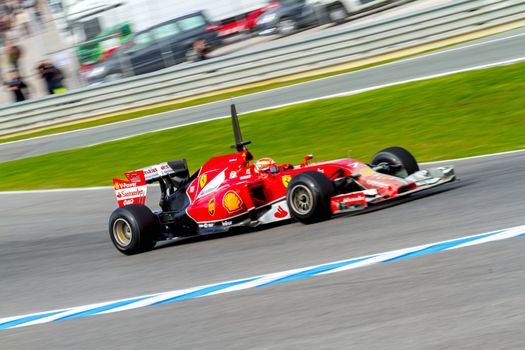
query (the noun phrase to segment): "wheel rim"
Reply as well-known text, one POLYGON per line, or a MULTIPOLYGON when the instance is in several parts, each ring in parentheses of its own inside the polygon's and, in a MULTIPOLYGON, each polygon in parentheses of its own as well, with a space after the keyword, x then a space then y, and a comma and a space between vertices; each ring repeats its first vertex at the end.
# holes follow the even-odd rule
POLYGON ((113 235, 116 241, 120 246, 124 247, 128 246, 131 242, 132 238, 132 232, 130 224, 126 220, 119 218, 114 222, 113 227, 113 235))
POLYGON ((387 162, 389 165, 394 167, 398 169, 398 170, 390 174, 397 177, 405 178, 409 175, 407 170, 405 168, 402 163, 393 159, 391 160, 387 160, 387 162))
POLYGON ((284 35, 286 35, 292 33, 295 28, 295 24, 293 21, 289 20, 284 20, 279 23, 279 32, 284 35))
POLYGON ((107 82, 108 81, 115 81, 121 79, 123 77, 122 74, 111 74, 106 77, 107 82))
POLYGON ((300 215, 305 215, 309 213, 312 209, 313 203, 313 195, 311 190, 307 187, 303 185, 298 185, 293 188, 291 195, 291 204, 294 211, 295 212, 300 215))
POLYGON ((332 21, 336 22, 339 21, 343 20, 346 16, 346 15, 343 9, 339 8, 332 10, 329 15, 332 21))

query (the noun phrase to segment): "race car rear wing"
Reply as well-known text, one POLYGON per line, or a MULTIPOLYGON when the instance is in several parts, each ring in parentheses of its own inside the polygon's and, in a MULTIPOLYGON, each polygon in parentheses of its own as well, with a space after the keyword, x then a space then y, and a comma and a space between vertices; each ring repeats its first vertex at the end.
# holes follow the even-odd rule
POLYGON ((144 174, 144 171, 140 170, 141 171, 128 172, 124 174, 128 180, 124 180, 113 178, 113 183, 118 205, 120 207, 127 205, 138 204, 145 204, 147 192, 147 186, 144 174))
POLYGON ((165 162, 160 164, 147 167, 137 170, 144 172, 145 181, 149 184, 153 183, 160 180, 164 176, 170 176, 176 172, 171 168, 167 162, 165 162))
POLYGON ((151 184, 155 182, 159 182, 162 194, 161 201, 171 194, 174 193, 183 181, 189 178, 189 171, 187 166, 186 159, 181 159, 154 165, 131 172, 124 173, 128 181, 114 178, 113 182, 118 204, 120 206, 135 204, 145 204, 147 192, 147 184, 151 184))

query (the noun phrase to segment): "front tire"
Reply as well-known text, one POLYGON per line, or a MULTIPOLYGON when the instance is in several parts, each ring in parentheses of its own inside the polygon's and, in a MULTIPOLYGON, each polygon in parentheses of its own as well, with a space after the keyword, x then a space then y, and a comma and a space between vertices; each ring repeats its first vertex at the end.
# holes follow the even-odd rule
POLYGON ((112 241, 119 252, 128 255, 138 254, 153 249, 160 235, 160 225, 157 217, 153 214, 149 208, 143 205, 130 205, 118 208, 111 214, 109 222, 109 234, 112 241))
POLYGON ((392 171, 388 174, 395 176, 404 178, 420 170, 417 162, 413 155, 408 151, 402 147, 394 146, 382 150, 375 155, 371 161, 371 165, 375 166, 381 163, 386 163, 390 166, 392 171))
POLYGON ((334 185, 326 175, 316 171, 306 171, 295 176, 290 182, 287 191, 287 203, 292 217, 301 222, 307 224, 318 222, 329 219, 332 214, 330 206, 331 202, 331 198, 335 193, 334 185))

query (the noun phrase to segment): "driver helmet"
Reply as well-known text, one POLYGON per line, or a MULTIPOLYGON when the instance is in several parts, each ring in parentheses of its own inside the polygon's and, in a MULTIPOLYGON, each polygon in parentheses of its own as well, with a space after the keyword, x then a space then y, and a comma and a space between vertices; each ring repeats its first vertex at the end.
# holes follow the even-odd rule
POLYGON ((258 160, 257 160, 254 166, 255 171, 258 173, 266 173, 270 172, 271 169, 276 166, 276 162, 273 159, 269 158, 262 158, 258 160))

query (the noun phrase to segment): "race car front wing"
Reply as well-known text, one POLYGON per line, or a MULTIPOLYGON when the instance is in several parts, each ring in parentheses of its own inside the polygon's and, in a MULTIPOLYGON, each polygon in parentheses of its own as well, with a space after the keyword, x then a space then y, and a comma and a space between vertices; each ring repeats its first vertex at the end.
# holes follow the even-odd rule
POLYGON ((374 189, 370 189, 348 193, 337 195, 331 198, 331 209, 333 214, 339 214, 363 210, 372 205, 386 201, 408 196, 414 193, 432 188, 454 181, 456 177, 453 166, 444 166, 417 171, 404 179, 413 182, 418 186, 415 189, 404 192, 393 197, 386 197, 379 195, 378 191, 374 189))

